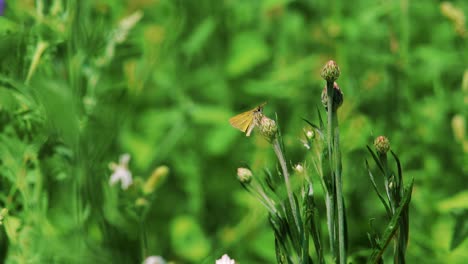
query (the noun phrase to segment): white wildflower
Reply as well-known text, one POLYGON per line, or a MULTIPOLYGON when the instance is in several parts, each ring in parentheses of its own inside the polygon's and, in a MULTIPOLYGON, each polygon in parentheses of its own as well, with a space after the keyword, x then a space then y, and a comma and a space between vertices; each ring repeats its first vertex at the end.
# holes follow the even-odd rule
POLYGON ((235 260, 230 258, 227 254, 225 254, 218 260, 216 260, 216 264, 235 264, 235 260))
POLYGON ((166 261, 160 256, 151 256, 147 257, 144 261, 143 264, 166 264, 166 261))
POLYGON ((304 171, 304 169, 302 165, 301 164, 297 164, 294 166, 294 170, 298 173, 303 173, 304 171))
POLYGON ((124 154, 120 156, 119 163, 117 164, 113 162, 109 164, 109 168, 114 171, 112 175, 111 175, 109 183, 111 186, 116 184, 119 180, 121 183, 121 188, 124 190, 128 189, 128 188, 132 183, 132 174, 128 168, 128 164, 130 160, 130 155, 128 154, 124 154))
POLYGON ((304 147, 308 150, 312 149, 311 148, 308 142, 306 141, 308 140, 301 140, 302 143, 304 147))

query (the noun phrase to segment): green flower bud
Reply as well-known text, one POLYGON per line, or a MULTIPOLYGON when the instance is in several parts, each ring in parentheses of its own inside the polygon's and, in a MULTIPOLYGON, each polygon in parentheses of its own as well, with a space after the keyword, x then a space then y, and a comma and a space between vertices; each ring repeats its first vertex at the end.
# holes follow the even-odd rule
POLYGON ((276 137, 278 128, 275 121, 263 115, 260 121, 259 127, 260 129, 260 133, 268 140, 266 141, 272 142, 276 137))
POLYGON ((389 151, 390 147, 390 143, 388 139, 384 136, 380 136, 376 138, 374 142, 374 145, 378 153, 382 155, 386 154, 389 151))
POLYGON ((148 201, 144 198, 140 198, 142 197, 139 198, 135 200, 135 205, 138 207, 145 207, 149 205, 148 201))
POLYGON ((251 182, 253 176, 251 171, 247 168, 242 168, 242 167, 237 169, 237 174, 238 180, 242 183, 243 183, 247 184, 251 182))
POLYGON ((158 167, 154 170, 152 174, 145 183, 142 189, 143 193, 146 195, 151 194, 158 187, 163 183, 169 173, 169 169, 168 167, 163 165, 158 167))
POLYGON ((322 69, 321 73, 321 77, 328 82, 333 82, 339 78, 340 74, 340 70, 338 66, 335 61, 331 60, 329 61, 328 61, 322 69))
MULTIPOLYGON (((333 110, 335 111, 343 104, 344 96, 343 98, 343 93, 336 82, 334 82, 333 86, 333 90, 334 94, 333 95, 333 110)), ((326 85, 322 91, 321 98, 322 103, 327 111, 328 111, 328 98, 327 87, 326 85)))

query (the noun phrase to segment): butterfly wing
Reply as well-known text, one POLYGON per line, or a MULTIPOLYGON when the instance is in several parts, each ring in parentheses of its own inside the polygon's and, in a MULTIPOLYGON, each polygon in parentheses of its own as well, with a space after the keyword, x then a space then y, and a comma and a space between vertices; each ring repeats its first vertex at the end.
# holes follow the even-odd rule
POLYGON ((246 136, 250 136, 251 133, 257 122, 256 123, 255 119, 258 118, 259 114, 261 115, 263 108, 266 103, 267 102, 265 102, 260 105, 250 110, 237 115, 231 118, 230 119, 229 121, 232 126, 246 133, 246 136))
POLYGON ((246 132, 250 125, 252 124, 254 116, 254 112, 251 110, 250 110, 237 115, 229 119, 230 124, 234 127, 238 129, 243 132, 246 132))

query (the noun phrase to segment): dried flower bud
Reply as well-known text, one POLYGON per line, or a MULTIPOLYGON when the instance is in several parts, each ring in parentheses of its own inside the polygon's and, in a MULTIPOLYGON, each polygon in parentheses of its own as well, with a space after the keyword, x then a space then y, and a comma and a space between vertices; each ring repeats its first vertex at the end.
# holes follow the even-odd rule
POLYGON ((340 70, 338 66, 335 61, 331 60, 329 61, 328 61, 322 69, 321 73, 321 77, 328 82, 333 82, 339 78, 340 74, 340 70))
POLYGON ((247 168, 243 168, 241 167, 237 169, 237 175, 238 179, 241 183, 245 183, 247 184, 251 182, 252 178, 252 172, 247 168))
POLYGON ((376 149, 379 154, 385 154, 389 151, 390 147, 390 143, 388 139, 384 136, 380 136, 376 138, 374 142, 374 145, 376 149))
MULTIPOLYGON (((333 110, 335 111, 343 104, 344 96, 343 98, 343 93, 336 82, 334 82, 333 87, 333 93, 334 91, 333 98, 333 110)), ((328 111, 328 100, 327 87, 326 85, 322 91, 321 99, 322 103, 327 111, 328 111)))
POLYGON ((159 186, 163 183, 169 173, 169 169, 168 167, 163 165, 158 167, 154 170, 152 174, 145 183, 142 189, 143 193, 146 195, 150 194, 159 186))
POLYGON ((271 142, 276 138, 277 132, 278 129, 275 121, 265 116, 262 116, 259 126, 260 130, 260 132, 267 140, 267 141, 271 142))

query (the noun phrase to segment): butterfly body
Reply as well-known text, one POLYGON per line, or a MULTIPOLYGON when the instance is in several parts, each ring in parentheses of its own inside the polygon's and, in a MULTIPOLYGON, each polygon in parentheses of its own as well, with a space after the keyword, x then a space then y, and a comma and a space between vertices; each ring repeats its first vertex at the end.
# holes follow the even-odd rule
POLYGON ((255 108, 237 115, 229 119, 230 124, 234 127, 247 134, 245 135, 249 137, 251 133, 256 125, 258 125, 263 115, 263 108, 266 103, 263 103, 255 108))

